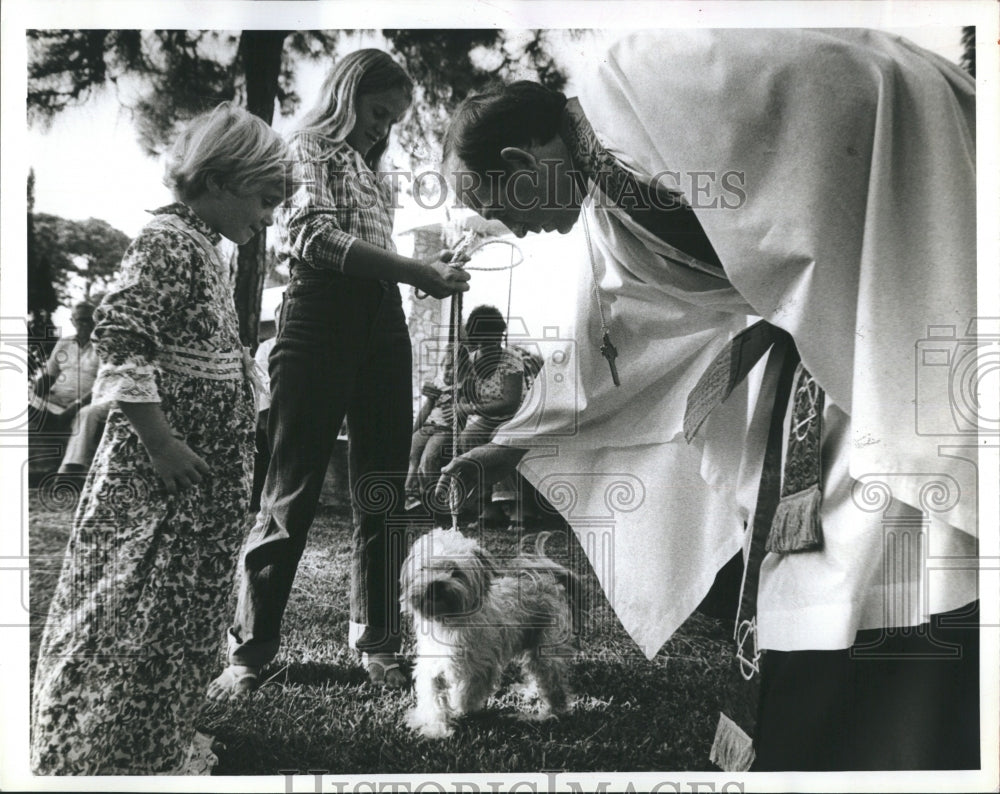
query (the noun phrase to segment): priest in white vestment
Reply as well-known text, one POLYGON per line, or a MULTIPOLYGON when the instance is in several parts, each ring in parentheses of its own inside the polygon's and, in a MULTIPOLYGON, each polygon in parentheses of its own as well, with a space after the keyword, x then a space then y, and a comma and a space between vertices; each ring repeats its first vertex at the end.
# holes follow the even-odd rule
POLYGON ((551 351, 524 410, 497 433, 494 443, 456 461, 445 472, 466 484, 514 465, 559 508, 579 538, 623 626, 650 658, 706 596, 720 568, 741 551, 749 557, 768 442, 780 446, 784 531, 759 527, 770 551, 747 566, 758 582, 739 652, 763 683, 752 748, 719 750, 719 765, 737 769, 907 769, 978 766, 977 680, 962 688, 978 669, 943 662, 925 679, 918 646, 896 647, 860 668, 860 650, 895 642, 903 628, 933 646, 968 641, 963 657, 971 665, 976 631, 942 635, 939 615, 975 623, 977 542, 975 418, 963 414, 960 369, 976 349, 975 91, 972 79, 956 66, 900 37, 864 30, 645 31, 611 46, 574 99, 524 81, 467 99, 454 116, 445 143, 445 165, 460 200, 522 234, 584 227, 589 253, 580 264, 574 342, 551 351), (696 423, 690 417, 713 361, 738 361, 729 340, 760 319, 776 343, 736 378, 696 423), (920 713, 902 707, 911 670, 922 687, 943 691, 920 713), (795 389, 781 386, 781 349, 795 367, 795 389), (856 684, 859 669, 876 681, 880 701, 856 684), (811 412, 817 441, 810 455, 803 410, 811 412), (976 728, 955 732, 952 708, 976 728), (810 710, 809 671, 822 683, 810 710), (814 710, 836 711, 826 724, 814 710))

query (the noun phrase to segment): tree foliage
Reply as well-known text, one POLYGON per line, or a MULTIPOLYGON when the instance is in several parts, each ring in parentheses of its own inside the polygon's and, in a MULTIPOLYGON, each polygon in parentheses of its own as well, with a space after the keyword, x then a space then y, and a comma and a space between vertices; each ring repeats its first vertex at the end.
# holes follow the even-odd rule
POLYGON ((565 86, 566 76, 549 52, 548 32, 541 30, 526 31, 523 37, 512 37, 508 32, 496 29, 463 29, 453 30, 431 29, 386 29, 381 32, 416 84, 415 108, 399 131, 401 143, 414 161, 411 166, 432 161, 434 157, 432 150, 440 141, 450 116, 460 101, 469 94, 493 82, 519 77, 536 79, 557 91, 565 86))
MULTIPOLYGON (((29 237, 29 260, 39 263, 49 270, 59 302, 67 302, 70 279, 74 276, 83 277, 89 291, 103 291, 117 271, 130 241, 129 237, 103 220, 91 218, 83 221, 71 220, 45 213, 34 213, 32 217, 32 233, 29 237)), ((54 309, 39 304, 39 308, 54 309)))
POLYGON ((41 311, 48 313, 54 311, 59 302, 54 288, 50 258, 41 255, 36 237, 34 215, 34 195, 35 177, 33 169, 30 169, 27 182, 27 307, 29 312, 36 316, 41 311))
POLYGON ((132 112, 142 147, 149 155, 159 154, 173 139, 177 125, 225 100, 236 100, 249 107, 248 95, 259 93, 270 94, 271 105, 260 108, 258 114, 271 122, 276 98, 283 113, 294 112, 299 100, 294 88, 294 65, 299 58, 312 59, 333 55, 340 31, 291 32, 287 31, 157 30, 59 30, 28 30, 29 57, 28 82, 29 121, 44 127, 62 110, 85 103, 97 90, 113 88, 121 105, 132 112))
MULTIPOLYGON (((235 100, 271 124, 276 107, 285 116, 294 112, 301 101, 295 89, 296 66, 304 60, 334 60, 343 37, 355 31, 210 30, 32 30, 28 32, 29 58, 28 102, 29 122, 45 127, 58 114, 89 99, 95 91, 113 87, 121 105, 132 112, 141 146, 151 156, 163 151, 175 135, 177 125, 224 100, 235 100)), ((468 92, 496 79, 517 75, 535 77, 551 87, 561 88, 566 78, 547 50, 547 34, 541 30, 510 37, 505 31, 491 30, 383 30, 382 35, 417 83, 416 109, 399 132, 413 167, 433 159, 428 142, 437 143, 452 109, 468 92)), ((264 239, 259 236, 240 248, 235 293, 243 343, 255 345, 265 265, 264 239)))
MULTIPOLYGON (((225 100, 236 100, 270 122, 276 105, 283 116, 296 112, 301 100, 295 88, 296 65, 303 61, 333 60, 347 30, 284 31, 154 30, 29 30, 28 121, 45 128, 62 110, 83 104, 102 88, 113 88, 121 105, 132 113, 143 149, 152 156, 161 153, 173 138, 178 124, 225 100), (254 102, 256 92, 263 101, 254 102)), ((390 51, 397 55, 418 86, 417 106, 402 134, 411 144, 430 135, 431 142, 438 140, 451 110, 470 92, 498 79, 527 75, 557 90, 564 86, 567 78, 549 51, 548 31, 534 30, 515 36, 498 29, 388 29, 381 31, 390 51)), ((408 150, 424 150, 427 146, 411 145, 408 150)))

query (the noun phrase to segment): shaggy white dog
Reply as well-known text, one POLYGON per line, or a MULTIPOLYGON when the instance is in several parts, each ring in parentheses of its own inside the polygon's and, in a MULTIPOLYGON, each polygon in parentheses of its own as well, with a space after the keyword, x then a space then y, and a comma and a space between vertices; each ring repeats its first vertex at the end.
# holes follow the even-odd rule
POLYGON ((538 537, 533 554, 525 554, 509 560, 509 570, 500 571, 495 560, 477 542, 455 530, 436 529, 416 541, 404 563, 401 576, 401 608, 412 616, 416 638, 417 659, 413 673, 417 703, 407 716, 407 725, 428 739, 451 735, 456 717, 481 710, 499 686, 502 672, 510 662, 520 662, 527 682, 535 684, 543 717, 568 709, 567 671, 573 650, 572 616, 566 587, 573 574, 544 555, 545 532, 538 537))

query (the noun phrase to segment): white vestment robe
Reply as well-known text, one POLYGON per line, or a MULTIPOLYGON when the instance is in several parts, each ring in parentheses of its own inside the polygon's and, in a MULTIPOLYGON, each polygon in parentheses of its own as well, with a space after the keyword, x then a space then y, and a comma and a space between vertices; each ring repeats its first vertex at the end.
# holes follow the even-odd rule
POLYGON ((605 147, 636 175, 684 192, 722 263, 729 283, 691 268, 689 259, 653 235, 594 188, 582 211, 622 383, 616 389, 600 352, 601 324, 588 261, 580 261, 574 339, 545 352, 547 362, 520 414, 496 435, 498 443, 532 447, 519 469, 551 500, 575 530, 622 625, 651 658, 705 596, 718 569, 745 544, 745 523, 753 514, 766 429, 761 365, 709 418, 690 446, 681 432, 686 397, 715 355, 735 333, 760 316, 791 334, 807 369, 826 393, 823 463, 822 550, 765 557, 757 605, 760 647, 784 650, 848 648, 858 629, 914 625, 975 599, 976 449, 956 368, 976 347, 970 324, 976 312, 974 86, 963 70, 897 36, 858 30, 698 30, 639 33, 614 44, 582 87, 579 103, 605 147), (946 571, 958 558, 969 558, 967 569, 946 571))

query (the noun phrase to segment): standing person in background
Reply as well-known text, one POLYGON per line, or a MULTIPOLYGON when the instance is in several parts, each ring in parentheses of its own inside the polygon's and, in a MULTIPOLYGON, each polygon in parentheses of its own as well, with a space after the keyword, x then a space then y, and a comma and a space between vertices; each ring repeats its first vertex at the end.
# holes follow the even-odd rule
POLYGON ((265 122, 228 102, 189 123, 168 155, 165 180, 178 200, 158 210, 127 251, 117 280, 100 307, 94 339, 102 363, 94 387, 94 402, 115 402, 75 516, 66 555, 41 640, 32 696, 32 765, 36 774, 111 775, 207 773, 213 757, 195 753, 195 723, 225 626, 224 611, 231 593, 248 507, 253 444, 252 360, 241 344, 227 267, 216 248, 222 235, 242 245, 271 224, 274 207, 283 199, 285 143, 265 122))
POLYGON ((372 681, 402 688, 408 682, 396 659, 400 644, 397 559, 387 522, 392 511, 401 511, 412 424, 411 347, 398 284, 407 283, 437 298, 468 289, 468 272, 448 265, 448 251, 423 261, 397 255, 392 238, 393 196, 377 172, 391 129, 410 108, 413 84, 406 72, 382 50, 364 49, 349 54, 334 65, 321 88, 319 100, 291 136, 293 194, 277 215, 279 259, 289 260, 290 282, 285 293, 283 320, 271 359, 270 464, 265 480, 258 519, 247 544, 235 618, 229 633, 229 665, 209 688, 208 697, 221 700, 259 687, 259 670, 277 654, 282 618, 315 512, 337 432, 346 414, 348 426, 351 490, 354 525, 349 639, 360 653, 372 681))
POLYGON ((274 312, 275 334, 259 344, 254 356, 255 364, 261 386, 256 395, 257 421, 255 435, 255 455, 250 509, 254 514, 260 509, 260 498, 270 459, 270 449, 267 434, 267 427, 271 404, 269 359, 277 338, 277 330, 280 325, 282 299, 276 306, 274 312))
POLYGON ((84 475, 89 469, 104 430, 111 407, 111 402, 84 405, 75 418, 63 459, 58 470, 61 475, 84 475))

